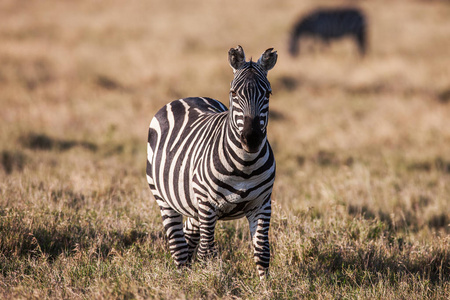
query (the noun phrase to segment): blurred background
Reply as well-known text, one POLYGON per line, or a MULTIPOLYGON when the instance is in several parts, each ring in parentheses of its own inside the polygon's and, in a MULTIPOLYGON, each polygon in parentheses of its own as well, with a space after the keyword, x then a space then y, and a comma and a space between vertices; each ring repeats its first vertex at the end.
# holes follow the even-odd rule
MULTIPOLYGON (((210 96, 228 105, 228 92, 232 74, 227 59, 228 48, 242 45, 248 58, 257 59, 266 48, 273 47, 279 52, 278 64, 268 75, 273 87, 269 136, 277 157, 278 173, 274 199, 282 207, 301 211, 312 207, 322 213, 331 204, 342 204, 348 212, 358 212, 383 218, 391 223, 414 224, 419 227, 448 231, 449 216, 450 132, 450 3, 446 1, 295 1, 242 1, 232 4, 228 1, 5 1, 0 2, 0 147, 2 162, 3 206, 28 206, 12 192, 28 186, 44 186, 47 194, 56 189, 85 195, 84 201, 95 205, 92 194, 121 180, 129 180, 139 187, 143 206, 150 198, 144 174, 147 127, 152 117, 161 106, 174 99, 191 96, 210 96), (317 8, 355 7, 366 17, 367 51, 361 56, 354 39, 345 37, 325 42, 315 38, 301 38, 299 56, 289 54, 289 45, 295 24, 317 8)), ((28 190, 31 200, 35 192, 28 190)))
MULTIPOLYGON (((210 96, 228 105, 229 85, 233 76, 227 57, 228 49, 242 44, 247 57, 255 60, 269 47, 278 50, 278 63, 268 76, 272 87, 268 136, 277 160, 277 174, 273 195, 272 239, 274 286, 288 295, 295 289, 312 296, 317 291, 325 298, 337 298, 334 288, 349 291, 347 295, 377 298, 380 285, 388 291, 381 296, 396 295, 402 299, 427 297, 429 289, 422 276, 448 294, 450 207, 450 2, 443 0, 303 1, 295 0, 193 1, 172 0, 50 1, 1 0, 0 5, 0 251, 0 294, 26 296, 30 294, 64 298, 145 296, 146 290, 179 295, 178 285, 167 286, 168 282, 184 283, 184 275, 169 270, 170 262, 158 208, 149 191, 145 178, 147 127, 157 110, 173 99, 191 96, 210 96), (301 37, 298 56, 291 56, 290 44, 296 24, 318 9, 336 9, 344 7, 357 8, 366 19, 366 52, 362 56, 354 39, 348 36, 327 41, 317 37, 301 37)), ((247 296, 257 287, 248 239, 248 227, 243 221, 221 222, 216 234, 227 271, 195 269, 191 275, 205 293, 247 296), (229 290, 222 290, 223 277, 228 279, 229 290)), ((186 285, 181 292, 196 298, 196 285, 186 285)))

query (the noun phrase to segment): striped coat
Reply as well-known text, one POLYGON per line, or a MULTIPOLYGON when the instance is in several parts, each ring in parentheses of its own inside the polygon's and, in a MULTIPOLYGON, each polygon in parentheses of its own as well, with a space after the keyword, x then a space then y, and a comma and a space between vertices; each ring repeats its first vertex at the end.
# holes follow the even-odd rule
POLYGON ((264 278, 267 273, 270 257, 268 234, 271 212, 271 194, 275 176, 275 160, 266 135, 269 98, 271 90, 266 73, 276 64, 277 54, 268 48, 257 62, 246 62, 243 48, 239 47, 229 50, 229 61, 234 73, 230 91, 230 110, 217 100, 204 97, 185 98, 171 102, 158 111, 150 124, 148 138, 147 179, 151 190, 160 208, 173 259, 178 266, 189 265, 195 251, 201 260, 215 256, 217 252, 214 241, 214 231, 217 220, 226 220, 244 217, 248 218, 254 249, 254 258, 260 278, 264 278), (183 225, 183 216, 187 217, 183 225))

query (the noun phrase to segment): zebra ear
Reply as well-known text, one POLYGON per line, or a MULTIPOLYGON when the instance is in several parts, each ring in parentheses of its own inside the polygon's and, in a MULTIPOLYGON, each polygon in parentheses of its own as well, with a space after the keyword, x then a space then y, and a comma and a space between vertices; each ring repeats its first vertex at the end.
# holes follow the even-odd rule
POLYGON ((272 69, 275 65, 277 61, 277 58, 278 56, 276 51, 273 51, 273 48, 269 48, 264 52, 258 60, 257 62, 266 72, 272 69))
POLYGON ((230 66, 233 68, 233 73, 235 73, 245 62, 245 54, 243 48, 239 45, 235 48, 231 48, 228 53, 228 57, 230 66))

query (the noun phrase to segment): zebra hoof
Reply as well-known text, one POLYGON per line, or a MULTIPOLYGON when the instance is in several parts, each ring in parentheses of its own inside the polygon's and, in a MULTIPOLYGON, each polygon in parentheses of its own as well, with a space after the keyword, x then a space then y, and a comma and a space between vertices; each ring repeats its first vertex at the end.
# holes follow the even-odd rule
POLYGON ((218 251, 214 249, 215 250, 209 250, 205 253, 198 253, 197 256, 199 261, 202 262, 206 262, 210 260, 215 259, 218 257, 218 251))
POLYGON ((191 269, 192 263, 191 265, 191 261, 187 261, 185 262, 177 265, 177 270, 182 271, 186 270, 187 269, 191 269))

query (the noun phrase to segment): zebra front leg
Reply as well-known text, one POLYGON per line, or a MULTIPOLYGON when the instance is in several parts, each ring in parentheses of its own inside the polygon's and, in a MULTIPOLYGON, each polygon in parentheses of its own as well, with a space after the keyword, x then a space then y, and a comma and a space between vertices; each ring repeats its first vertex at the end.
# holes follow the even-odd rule
POLYGON ((269 232, 271 212, 271 203, 270 196, 259 210, 254 211, 249 215, 247 216, 249 223, 251 235, 252 242, 254 249, 254 260, 256 264, 258 273, 260 280, 264 280, 267 277, 269 268, 270 258, 269 232))
POLYGON ((187 218, 184 224, 184 231, 185 237, 188 247, 188 262, 190 262, 193 256, 195 250, 199 242, 200 238, 200 230, 199 221, 195 219, 190 217, 191 218, 187 218))
POLYGON ((215 246, 214 237, 215 227, 217 219, 217 215, 213 206, 207 201, 199 201, 199 207, 198 211, 199 215, 200 239, 200 243, 197 252, 198 258, 203 261, 209 258, 217 256, 217 250, 215 246))
POLYGON ((188 260, 188 246, 186 242, 183 230, 183 223, 182 216, 173 209, 165 202, 162 200, 158 200, 157 202, 160 208, 162 217, 163 225, 165 229, 169 244, 169 248, 176 265, 179 267, 185 266, 188 260))

